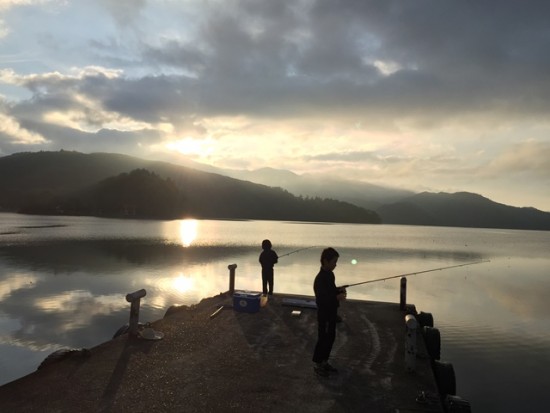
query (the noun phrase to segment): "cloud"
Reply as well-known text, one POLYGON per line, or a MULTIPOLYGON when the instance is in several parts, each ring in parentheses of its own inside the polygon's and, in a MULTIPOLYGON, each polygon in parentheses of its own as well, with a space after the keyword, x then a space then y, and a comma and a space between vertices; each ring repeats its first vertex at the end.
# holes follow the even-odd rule
MULTIPOLYGON (((11 9, 21 6, 37 6, 46 5, 50 3, 64 3, 66 0, 0 0, 0 12, 7 13, 11 9)), ((0 40, 8 35, 11 31, 10 27, 3 18, 0 18, 0 40)))
MULTIPOLYGON (((446 5, 420 3, 412 7, 401 2, 366 2, 349 0, 341 2, 324 1, 310 2, 259 2, 239 1, 207 3, 195 9, 197 22, 191 30, 178 29, 176 21, 166 21, 167 30, 178 35, 162 36, 153 41, 142 38, 140 56, 134 56, 133 64, 144 64, 161 72, 130 79, 122 76, 102 79, 100 87, 109 91, 100 97, 104 107, 153 124, 166 116, 175 124, 186 123, 189 117, 240 116, 244 114, 252 118, 274 118, 330 116, 392 126, 397 122, 414 120, 415 129, 431 128, 449 120, 486 118, 487 123, 500 116, 506 116, 505 122, 526 115, 540 119, 549 111, 550 88, 545 81, 550 59, 542 51, 546 47, 544 19, 506 1, 498 11, 485 5, 460 4, 446 5), (525 18, 519 22, 511 18, 519 13, 525 18), (503 21, 495 19, 495 12, 503 21)), ((144 2, 104 0, 100 3, 121 20, 128 19, 144 20, 139 11, 154 5, 144 2)), ((100 81, 90 77, 77 79, 89 83, 79 86, 82 93, 97 94, 93 89, 100 81)), ((168 2, 165 7, 176 8, 177 4, 168 2)), ((109 46, 97 40, 95 46, 109 46)))
POLYGON ((321 155, 307 156, 304 158, 307 160, 326 161, 349 162, 360 162, 376 160, 379 159, 375 152, 365 151, 348 151, 346 152, 338 152, 319 154, 321 155))
POLYGON ((0 39, 8 35, 9 31, 9 29, 3 19, 0 19, 0 39))
POLYGON ((124 27, 133 24, 138 18, 140 13, 147 4, 147 0, 95 0, 109 12, 118 24, 124 27))
POLYGON ((517 175, 529 174, 543 179, 550 184, 550 142, 545 142, 530 140, 515 144, 504 148, 487 167, 486 173, 492 176, 497 176, 505 173, 517 175))
POLYGON ((27 146, 47 143, 47 140, 39 134, 22 127, 18 120, 4 113, 0 113, 0 142, 5 141, 12 144, 27 146))
POLYGON ((19 76, 9 70, 0 71, 0 79, 6 83, 23 86, 33 93, 33 101, 16 105, 14 111, 23 117, 30 116, 48 123, 85 131, 95 131, 105 128, 111 128, 123 131, 144 129, 152 126, 130 118, 122 114, 105 109, 105 99, 109 97, 109 82, 118 78, 121 71, 105 69, 98 67, 89 67, 82 69, 74 70, 73 74, 67 75, 56 72, 33 75, 19 76))
POLYGON ((485 118, 489 121, 504 114, 508 120, 525 115, 542 118, 550 102, 545 73, 550 61, 543 51, 546 47, 544 19, 526 14, 525 8, 506 1, 498 11, 486 5, 457 4, 449 5, 422 3, 412 7, 401 2, 359 2, 355 1, 279 2, 275 7, 266 2, 233 1, 224 7, 215 2, 216 9, 205 6, 194 31, 142 45, 142 60, 190 76, 193 80, 180 76, 182 93, 193 93, 199 113, 225 116, 245 114, 262 117, 312 116, 320 114, 392 122, 414 118, 418 128, 451 119, 485 118), (518 21, 511 18, 519 14, 524 17, 518 21), (495 12, 502 20, 495 19, 495 12))
POLYGON ((19 6, 42 5, 49 3, 56 3, 63 2, 63 0, 0 0, 0 10, 4 10, 19 6))

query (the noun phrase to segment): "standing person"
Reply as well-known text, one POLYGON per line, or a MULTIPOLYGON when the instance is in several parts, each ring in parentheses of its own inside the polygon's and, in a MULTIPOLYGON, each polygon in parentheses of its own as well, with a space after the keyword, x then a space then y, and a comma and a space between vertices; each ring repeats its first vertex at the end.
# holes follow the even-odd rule
POLYGON ((265 239, 262 243, 262 248, 263 250, 259 257, 259 262, 261 263, 262 271, 262 281, 263 293, 264 295, 268 294, 271 295, 273 294, 274 272, 274 266, 278 261, 278 256, 276 252, 272 249, 272 245, 269 239, 265 239))
POLYGON ((345 289, 340 289, 335 286, 335 276, 333 272, 337 264, 339 256, 338 252, 333 248, 330 247, 323 250, 320 258, 321 264, 321 268, 314 281, 314 289, 317 307, 318 329, 318 340, 313 354, 314 369, 315 373, 321 376, 327 376, 331 373, 337 373, 337 369, 330 365, 328 362, 335 338, 337 317, 337 310, 339 302, 346 298, 346 293, 345 289))

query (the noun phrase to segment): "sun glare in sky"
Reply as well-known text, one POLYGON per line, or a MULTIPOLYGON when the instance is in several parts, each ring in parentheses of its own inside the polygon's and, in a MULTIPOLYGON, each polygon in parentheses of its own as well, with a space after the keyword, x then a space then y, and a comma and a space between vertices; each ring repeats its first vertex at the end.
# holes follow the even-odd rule
POLYGON ((196 139, 188 137, 175 141, 170 142, 166 144, 166 148, 184 155, 194 155, 205 156, 213 151, 213 142, 209 139, 196 139))

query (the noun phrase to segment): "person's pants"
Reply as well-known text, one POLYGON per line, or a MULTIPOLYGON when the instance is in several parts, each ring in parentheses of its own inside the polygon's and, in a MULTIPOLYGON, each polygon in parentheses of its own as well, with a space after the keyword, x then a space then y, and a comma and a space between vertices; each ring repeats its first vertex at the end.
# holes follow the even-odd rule
POLYGON ((274 274, 274 272, 271 268, 271 271, 262 270, 262 282, 263 294, 273 294, 274 274))
POLYGON ((335 339, 336 325, 336 314, 327 315, 318 311, 318 340, 314 350, 313 361, 317 363, 328 361, 335 339))

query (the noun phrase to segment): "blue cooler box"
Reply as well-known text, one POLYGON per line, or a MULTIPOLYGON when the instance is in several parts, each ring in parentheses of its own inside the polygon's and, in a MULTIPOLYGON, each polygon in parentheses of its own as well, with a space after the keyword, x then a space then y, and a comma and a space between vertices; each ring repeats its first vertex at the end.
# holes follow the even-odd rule
POLYGON ((233 295, 233 306, 234 310, 241 312, 254 313, 259 311, 260 307, 260 303, 261 293, 252 292, 246 291, 235 291, 233 295))

